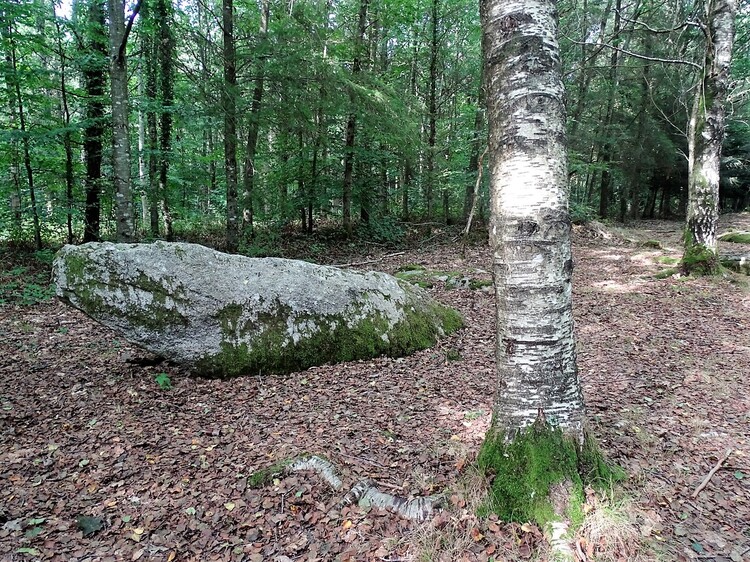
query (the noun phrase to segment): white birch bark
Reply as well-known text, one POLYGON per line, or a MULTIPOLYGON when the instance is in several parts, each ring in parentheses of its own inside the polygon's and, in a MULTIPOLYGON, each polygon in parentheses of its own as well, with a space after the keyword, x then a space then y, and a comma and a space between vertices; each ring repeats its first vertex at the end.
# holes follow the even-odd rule
POLYGON ((493 416, 494 427, 512 439, 517 430, 533 423, 541 409, 548 421, 581 440, 583 435, 584 406, 577 372, 571 303, 571 281, 572 267, 564 126, 564 95, 557 38, 556 4, 555 0, 482 0, 481 7, 489 125, 490 172, 492 217, 490 234, 497 301, 497 359, 498 387, 493 416))
POLYGON ((717 230, 719 210, 719 189, 721 150, 725 131, 725 105, 729 88, 729 76, 734 36, 734 28, 737 9, 737 0, 710 0, 706 5, 706 15, 708 23, 706 51, 702 78, 698 84, 689 126, 689 167, 688 202, 686 232, 686 255, 708 250, 716 256, 717 252, 717 230))

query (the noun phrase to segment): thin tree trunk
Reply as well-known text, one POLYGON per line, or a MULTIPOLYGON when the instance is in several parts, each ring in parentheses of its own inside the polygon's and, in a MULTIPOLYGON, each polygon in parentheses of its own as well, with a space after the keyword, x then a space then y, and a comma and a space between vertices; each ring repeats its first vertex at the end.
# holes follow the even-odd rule
MULTIPOLYGON (((612 139, 613 133, 612 127, 614 118, 615 104, 617 94, 619 50, 613 49, 611 53, 609 72, 609 87, 605 120, 603 127, 603 134, 606 141, 601 149, 599 162, 602 167, 600 190, 599 216, 605 219, 609 214, 609 208, 612 196, 612 178, 610 170, 614 147, 612 139)), ((622 0, 616 0, 613 32, 615 38, 620 34, 622 0)))
POLYGON ((237 95, 236 56, 234 30, 233 0, 222 0, 224 86, 222 90, 222 106, 224 113, 224 142, 226 185, 226 244, 228 252, 234 253, 238 252, 239 237, 238 194, 237 161, 236 101, 237 95))
POLYGON ((434 189, 436 181, 435 172, 437 107, 437 69, 438 47, 438 22, 439 0, 431 0, 431 32, 430 51, 428 97, 428 106, 429 128, 427 159, 427 183, 425 192, 427 213, 427 218, 432 219, 434 212, 434 189))
MULTIPOLYGON (((150 233, 153 238, 159 238, 161 230, 159 212, 159 188, 158 181, 160 157, 158 153, 159 140, 157 110, 158 98, 158 50, 156 46, 156 20, 152 24, 153 29, 143 34, 143 42, 142 46, 146 79, 145 95, 147 103, 146 118, 146 131, 148 152, 147 165, 150 233)), ((146 14, 149 19, 154 19, 149 9, 146 14)))
POLYGON ((172 107, 174 95, 174 69, 173 62, 175 41, 172 29, 173 21, 171 0, 157 0, 155 13, 158 27, 157 44, 157 51, 160 68, 161 90, 161 107, 160 130, 161 136, 159 146, 159 192, 165 227, 165 234, 168 241, 172 241, 174 237, 173 230, 173 222, 169 204, 168 181, 169 163, 172 150, 172 107))
POLYGON ((38 250, 42 249, 41 229, 36 196, 33 171, 31 163, 31 159, 29 143, 27 132, 25 111, 18 72, 18 55, 15 40, 15 30, 12 22, 7 22, 7 28, 10 50, 11 67, 15 98, 19 120, 20 130, 22 134, 23 160, 26 174, 31 206, 34 231, 34 237, 35 245, 38 250))
POLYGON ((102 170, 104 122, 104 106, 105 72, 108 53, 105 30, 104 0, 91 0, 88 6, 87 22, 88 28, 88 42, 82 46, 84 54, 82 66, 86 96, 85 123, 83 131, 84 156, 86 169, 85 182, 86 201, 84 215, 84 242, 98 241, 100 237, 100 223, 101 207, 100 198, 102 170))
POLYGON ((485 102, 483 76, 480 80, 480 84, 478 100, 471 142, 471 152, 468 173, 468 179, 465 190, 463 212, 463 220, 465 224, 474 205, 474 200, 478 195, 475 190, 475 179, 478 175, 479 167, 479 158, 482 150, 482 146, 486 140, 484 136, 484 106, 485 102))
MULTIPOLYGON (((348 117, 346 130, 344 160, 344 181, 342 198, 343 216, 343 224, 347 237, 351 236, 353 227, 351 216, 352 194, 354 159, 354 151, 356 131, 356 105, 354 92, 350 96, 351 111, 348 117)), ((357 34, 355 42, 355 50, 352 67, 352 72, 354 79, 360 73, 362 63, 361 59, 363 52, 369 0, 360 0, 357 34)))
POLYGON ((130 242, 134 239, 133 222, 133 208, 131 184, 128 85, 126 47, 130 31, 141 6, 141 0, 137 3, 126 25, 124 13, 125 6, 123 0, 108 0, 110 23, 110 70, 112 109, 113 178, 115 189, 116 217, 116 241, 121 242, 130 242))
POLYGON ((689 160, 688 203, 683 268, 687 271, 714 273, 720 268, 717 253, 717 230, 719 210, 719 188, 721 149, 725 134, 725 107, 729 86, 729 76, 734 36, 734 28, 737 9, 737 0, 710 0, 707 4, 708 32, 704 63, 703 76, 697 88, 689 126, 689 160))
MULTIPOLYGON (((244 166, 243 189, 243 229, 248 237, 253 237, 253 229, 254 211, 253 204, 254 182, 256 170, 255 163, 260 122, 260 114, 262 98, 264 90, 265 60, 262 56, 258 58, 255 72, 256 76, 252 99, 246 147, 246 154, 244 166)), ((261 12, 260 37, 261 41, 265 41, 268 31, 268 24, 270 5, 269 0, 261 0, 261 12)))
MULTIPOLYGON (((73 209, 74 203, 73 199, 74 179, 73 157, 72 142, 70 127, 71 117, 68 102, 68 94, 66 80, 66 59, 62 41, 62 31, 59 22, 55 16, 55 23, 57 34, 57 45, 60 61, 60 70, 61 104, 63 124, 65 128, 65 132, 63 136, 63 143, 65 154, 66 211, 67 240, 68 244, 73 244, 74 240, 73 227, 73 209)), ((55 15, 55 4, 53 0, 52 7, 52 14, 55 15)))

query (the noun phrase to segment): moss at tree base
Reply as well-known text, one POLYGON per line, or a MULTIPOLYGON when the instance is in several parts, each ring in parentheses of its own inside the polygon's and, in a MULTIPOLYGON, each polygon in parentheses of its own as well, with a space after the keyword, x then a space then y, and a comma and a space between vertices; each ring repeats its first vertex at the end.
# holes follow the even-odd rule
POLYGON ((543 528, 548 524, 560 518, 562 511, 575 528, 583 522, 584 490, 586 486, 607 487, 624 477, 624 472, 617 467, 611 467, 605 461, 595 442, 588 435, 581 446, 577 440, 564 434, 559 428, 553 428, 542 422, 537 422, 516 435, 512 442, 507 442, 503 433, 490 429, 479 452, 478 464, 481 469, 494 473, 490 494, 480 514, 495 513, 505 522, 520 522, 533 521, 543 528), (567 496, 560 507, 560 493, 561 489, 567 496))
POLYGON ((681 265, 681 269, 685 274, 700 275, 717 275, 721 273, 722 267, 719 257, 716 252, 705 246, 700 244, 695 244, 686 246, 681 265))

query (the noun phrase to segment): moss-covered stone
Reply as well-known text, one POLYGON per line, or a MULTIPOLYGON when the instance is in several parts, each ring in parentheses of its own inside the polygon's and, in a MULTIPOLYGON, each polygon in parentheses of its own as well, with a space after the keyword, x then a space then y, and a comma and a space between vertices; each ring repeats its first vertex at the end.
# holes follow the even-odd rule
POLYGON ((63 247, 54 263, 57 294, 102 323, 117 330, 128 339, 157 354, 187 366, 200 375, 225 377, 249 374, 287 373, 326 363, 364 359, 380 355, 401 356, 430 346, 462 325, 460 316, 411 284, 377 272, 361 273, 279 259, 256 260, 224 254, 192 244, 102 244, 63 247))
POLYGON ((744 244, 750 244, 750 232, 738 232, 736 231, 723 234, 724 235, 719 236, 719 240, 725 242, 744 244))
POLYGON ((406 310, 405 320, 390 328, 386 318, 376 315, 363 318, 351 326, 339 318, 317 318, 307 315, 297 315, 295 321, 313 331, 294 343, 286 319, 292 317, 291 311, 285 310, 259 318, 257 322, 238 327, 239 319, 242 311, 240 307, 224 308, 221 319, 225 334, 220 353, 200 360, 195 369, 205 375, 223 378, 251 374, 283 374, 303 370, 321 363, 321 356, 333 363, 351 361, 382 355, 403 356, 434 345, 440 335, 435 331, 436 319, 445 334, 450 334, 463 326, 463 320, 458 313, 449 308, 434 303, 427 311, 406 310), (263 332, 254 338, 252 348, 243 340, 246 331, 255 329, 256 324, 264 326, 263 332))
POLYGON ((510 443, 503 434, 494 430, 488 432, 479 454, 478 464, 481 469, 494 473, 490 495, 482 510, 483 514, 494 512, 504 521, 532 521, 544 528, 547 524, 556 520, 562 515, 549 494, 554 490, 564 490, 567 496, 564 503, 565 515, 574 527, 583 521, 584 488, 588 485, 599 487, 608 486, 623 477, 624 473, 619 468, 608 466, 592 439, 587 437, 582 445, 574 438, 566 435, 558 428, 553 428, 543 422, 538 422, 518 433, 510 443))

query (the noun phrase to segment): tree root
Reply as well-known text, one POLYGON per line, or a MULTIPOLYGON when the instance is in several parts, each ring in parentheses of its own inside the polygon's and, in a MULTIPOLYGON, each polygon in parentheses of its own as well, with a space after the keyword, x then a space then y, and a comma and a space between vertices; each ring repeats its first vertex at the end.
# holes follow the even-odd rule
MULTIPOLYGON (((361 508, 376 507, 383 508, 410 520, 423 521, 430 517, 434 510, 442 505, 444 501, 444 497, 440 495, 421 497, 407 498, 383 492, 379 489, 374 481, 367 479, 356 483, 341 501, 340 505, 345 506, 357 502, 361 508)), ((337 475, 334 465, 329 461, 318 456, 302 457, 288 466, 290 472, 304 471, 308 470, 316 473, 336 491, 342 490, 343 485, 341 480, 337 475)))

